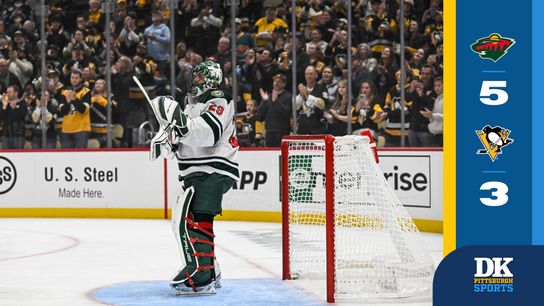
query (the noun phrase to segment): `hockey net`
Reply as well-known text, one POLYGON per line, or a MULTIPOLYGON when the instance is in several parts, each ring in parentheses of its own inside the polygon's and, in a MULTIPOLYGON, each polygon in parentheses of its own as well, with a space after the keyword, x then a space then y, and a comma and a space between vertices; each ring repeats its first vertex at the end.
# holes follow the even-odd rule
POLYGON ((283 279, 301 279, 326 280, 327 300, 332 303, 337 298, 347 299, 372 298, 401 298, 431 295, 434 264, 424 245, 421 235, 411 218, 386 180, 377 164, 369 138, 362 136, 333 137, 325 134, 324 136, 290 136, 283 139, 282 150, 283 220, 283 279))

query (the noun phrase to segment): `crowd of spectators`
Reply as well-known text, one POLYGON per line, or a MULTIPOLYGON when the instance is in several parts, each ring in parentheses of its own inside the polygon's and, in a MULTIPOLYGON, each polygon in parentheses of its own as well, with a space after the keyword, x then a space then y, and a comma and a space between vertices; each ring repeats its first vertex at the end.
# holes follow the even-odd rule
POLYGON ((402 113, 408 146, 442 146, 443 80, 443 17, 442 0, 404 0, 404 20, 400 20, 400 0, 354 0, 350 9, 346 1, 318 0, 296 1, 297 30, 290 27, 291 0, 240 0, 235 21, 236 40, 232 41, 230 15, 232 1, 210 0, 179 0, 176 10, 169 10, 167 0, 115 0, 110 24, 106 25, 105 8, 100 0, 48 0, 49 11, 46 17, 46 40, 42 42, 39 31, 38 0, 10 0, 0 2, 0 130, 2 148, 42 148, 42 134, 46 135, 46 148, 86 148, 93 139, 102 147, 106 146, 108 100, 106 96, 106 70, 111 69, 112 109, 113 123, 123 131, 116 134, 114 145, 124 147, 143 145, 136 132, 145 121, 154 121, 143 96, 131 77, 139 78, 151 96, 170 93, 170 79, 175 78, 177 100, 182 104, 190 88, 192 67, 206 59, 218 62, 224 71, 223 88, 230 91, 233 85, 232 72, 237 74, 238 137, 242 146, 279 146, 282 137, 293 132, 293 113, 295 113, 299 134, 330 133, 334 135, 346 135, 350 116, 355 134, 367 128, 387 146, 400 146, 402 113), (406 67, 405 110, 401 112, 400 83, 400 65, 406 67), (46 79, 42 80, 40 49, 42 43, 46 44, 46 79), (111 67, 107 67, 106 26, 111 31, 111 67), (351 52, 352 101, 348 101, 348 52, 351 52), (348 51, 348 8, 352 11, 352 48, 348 51), (237 63, 232 65, 231 44, 235 44, 237 63), (292 92, 292 69, 296 70, 296 92, 292 92), (296 68, 292 64, 292 43, 297 51, 296 68), (405 36, 406 48, 400 50, 400 34, 405 36), (175 61, 175 75, 169 75, 170 61, 175 61), (175 43, 175 58, 169 55, 170 43, 175 43), (170 19, 174 15, 175 35, 170 29, 170 19), (405 63, 400 62, 401 51, 405 53, 405 63), (400 33, 400 23, 405 25, 405 33, 400 33))

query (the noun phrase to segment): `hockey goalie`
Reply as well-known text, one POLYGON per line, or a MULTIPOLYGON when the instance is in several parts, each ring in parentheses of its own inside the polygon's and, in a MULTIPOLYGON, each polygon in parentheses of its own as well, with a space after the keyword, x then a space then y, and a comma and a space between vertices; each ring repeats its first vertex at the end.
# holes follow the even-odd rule
POLYGON ((222 80, 222 72, 218 64, 211 61, 205 61, 194 68, 192 76, 192 87, 186 108, 183 112, 178 102, 167 96, 161 96, 149 101, 160 126, 160 130, 151 142, 150 159, 154 160, 163 155, 175 156, 178 162, 181 190, 172 212, 172 226, 179 249, 185 265, 173 275, 170 284, 172 288, 176 290, 178 295, 208 295, 215 294, 215 289, 220 287, 220 274, 214 252, 214 217, 222 212, 222 204, 223 196, 240 177, 236 160, 238 145, 235 133, 235 105, 228 93, 218 88, 222 80))

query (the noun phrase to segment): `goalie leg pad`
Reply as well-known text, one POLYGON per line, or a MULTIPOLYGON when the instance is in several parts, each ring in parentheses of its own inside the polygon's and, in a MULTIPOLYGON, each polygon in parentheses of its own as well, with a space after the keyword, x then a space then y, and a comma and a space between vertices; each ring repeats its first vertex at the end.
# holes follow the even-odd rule
POLYGON ((188 287, 194 292, 198 292, 203 287, 215 282, 213 242, 213 215, 207 214, 196 214, 193 216, 189 211, 189 209, 194 192, 194 188, 190 187, 185 192, 181 200, 177 202, 173 215, 173 228, 178 245, 186 263, 185 267, 177 272, 173 277, 170 284, 173 288, 182 291, 188 287))

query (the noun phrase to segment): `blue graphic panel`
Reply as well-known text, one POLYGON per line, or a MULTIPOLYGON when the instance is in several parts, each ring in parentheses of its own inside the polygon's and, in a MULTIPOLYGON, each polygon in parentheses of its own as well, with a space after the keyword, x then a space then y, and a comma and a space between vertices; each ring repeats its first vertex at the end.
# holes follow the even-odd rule
POLYGON ((531 149, 532 145, 531 104, 531 1, 519 1, 497 0, 469 1, 457 0, 457 51, 457 100, 456 104, 457 122, 457 154, 457 200, 456 205, 457 225, 456 242, 458 247, 470 245, 520 245, 532 243, 531 149))
MULTIPOLYGON (((542 75, 544 70, 544 58, 541 53, 544 49, 544 1, 538 0, 533 0, 533 30, 532 53, 533 69, 532 74, 533 78, 532 83, 532 107, 533 131, 540 131, 542 128, 541 122, 542 114, 544 114, 544 108, 541 89, 544 85, 544 79, 542 75)), ((538 245, 544 245, 544 202, 542 199, 542 190, 544 183, 542 178, 544 167, 544 160, 541 153, 544 152, 544 144, 540 137, 540 133, 533 133, 532 153, 533 155, 533 173, 532 177, 533 199, 533 244, 538 245)))
POLYGON ((448 255, 440 264, 435 274, 433 290, 433 306, 446 306, 475 305, 482 306, 543 305, 542 294, 542 283, 541 279, 544 272, 544 265, 540 264, 544 256, 544 246, 472 246, 458 249, 448 255))
POLYGON ((274 279, 258 279, 228 280, 222 279, 223 287, 218 289, 216 295, 210 296, 200 296, 190 297, 176 296, 175 291, 169 287, 168 282, 161 281, 139 282, 132 282, 114 285, 102 288, 96 291, 93 297, 96 301, 119 306, 147 306, 151 305, 158 306, 183 305, 216 306, 226 305, 249 306, 257 305, 264 306, 289 305, 318 305, 322 306, 327 304, 308 294, 295 288, 286 282, 274 279))

